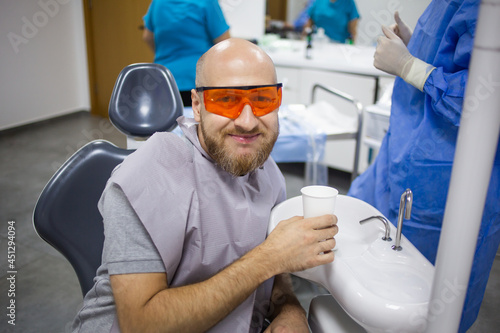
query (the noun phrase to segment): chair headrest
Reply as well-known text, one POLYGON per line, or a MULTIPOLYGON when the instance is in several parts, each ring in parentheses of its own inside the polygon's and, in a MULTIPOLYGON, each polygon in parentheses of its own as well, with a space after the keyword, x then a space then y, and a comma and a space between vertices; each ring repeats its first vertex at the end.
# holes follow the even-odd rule
POLYGON ((120 131, 128 136, 137 137, 148 137, 157 132, 173 130, 177 126, 176 119, 183 114, 183 106, 181 97, 173 75, 167 68, 159 64, 149 63, 139 63, 127 66, 120 73, 114 87, 109 106, 109 117, 114 126, 120 131))

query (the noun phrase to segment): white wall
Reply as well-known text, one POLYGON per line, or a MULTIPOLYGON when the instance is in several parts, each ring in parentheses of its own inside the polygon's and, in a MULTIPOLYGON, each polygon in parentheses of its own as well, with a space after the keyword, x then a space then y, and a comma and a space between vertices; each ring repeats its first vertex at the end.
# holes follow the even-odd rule
POLYGON ((266 0, 218 0, 225 18, 230 27, 230 32, 233 37, 236 37, 248 39, 259 39, 265 34, 265 24, 266 0))
MULTIPOLYGON (((293 23, 298 16, 307 5, 309 2, 309 0, 287 0, 287 15, 286 15, 288 23, 293 24, 293 23)), ((271 1, 273 0, 269 0, 267 1, 271 1)))
POLYGON ((90 110, 86 48, 82 0, 0 0, 0 130, 80 110, 90 110))
POLYGON ((376 40, 378 36, 382 34, 381 25, 389 25, 394 23, 394 11, 399 11, 400 16, 405 23, 414 28, 419 18, 431 0, 375 0, 356 0, 357 7, 361 17, 358 28, 358 34, 357 43, 363 45, 376 45, 376 40))
MULTIPOLYGON (((357 43, 363 45, 375 45, 377 37, 382 33, 380 26, 394 23, 393 13, 398 10, 402 19, 410 26, 414 28, 420 16, 431 0, 355 0, 359 12, 361 17, 358 28, 358 38, 357 43)), ((309 0, 288 0, 287 19, 288 23, 292 23, 308 1, 309 0)))
MULTIPOLYGON (((89 110, 90 106, 82 0, 0 0, 0 130, 80 110, 89 110)), ((406 22, 414 26, 418 18, 431 0, 356 0, 362 18, 359 28, 359 41, 363 44, 373 44, 380 33, 380 24, 389 24, 393 21, 390 13, 398 9, 406 22)), ((265 0, 219 0, 236 36, 247 38, 258 38, 264 27, 265 0), (250 10, 261 12, 262 16, 251 14, 250 10)), ((298 2, 305 0, 294 0, 298 2)))

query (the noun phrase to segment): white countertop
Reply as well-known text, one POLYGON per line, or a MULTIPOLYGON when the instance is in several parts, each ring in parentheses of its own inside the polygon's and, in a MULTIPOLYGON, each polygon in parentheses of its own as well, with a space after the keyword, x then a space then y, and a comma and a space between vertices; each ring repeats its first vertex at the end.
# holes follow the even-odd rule
POLYGON ((280 66, 311 69, 332 71, 336 72, 371 76, 376 77, 391 77, 393 76, 377 69, 373 65, 373 56, 375 51, 375 47, 367 46, 359 46, 343 44, 327 43, 313 43, 312 54, 311 59, 306 59, 306 41, 280 39, 262 45, 262 48, 270 55, 276 66, 280 66))

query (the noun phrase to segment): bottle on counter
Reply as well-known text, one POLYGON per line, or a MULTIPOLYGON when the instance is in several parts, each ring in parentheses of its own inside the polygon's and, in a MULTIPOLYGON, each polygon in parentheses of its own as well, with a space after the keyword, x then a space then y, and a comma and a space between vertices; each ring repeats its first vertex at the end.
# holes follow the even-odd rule
POLYGON ((308 28, 305 28, 307 45, 306 48, 306 53, 305 55, 306 59, 311 59, 312 57, 312 37, 313 31, 310 27, 306 27, 308 28))
POLYGON ((330 39, 326 36, 324 28, 320 28, 319 27, 314 35, 314 42, 316 49, 322 49, 324 45, 328 43, 328 39, 330 39))

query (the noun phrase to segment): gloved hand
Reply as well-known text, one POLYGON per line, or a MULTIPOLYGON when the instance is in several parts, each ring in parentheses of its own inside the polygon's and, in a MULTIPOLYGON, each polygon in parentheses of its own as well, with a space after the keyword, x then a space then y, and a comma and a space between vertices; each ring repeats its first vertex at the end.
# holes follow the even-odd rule
POLYGON ((395 21, 396 23, 388 27, 397 35, 397 36, 401 38, 405 45, 408 46, 409 41, 413 33, 412 29, 400 18, 399 13, 398 11, 395 11, 394 15, 395 21))
POLYGON ((382 26, 382 30, 385 36, 378 36, 376 51, 374 57, 374 66, 379 69, 388 73, 402 77, 403 71, 412 60, 413 56, 409 52, 403 41, 391 30, 387 26, 382 26))
POLYGON ((402 39, 395 34, 391 29, 385 26, 382 26, 382 30, 385 36, 380 36, 377 41, 378 41, 377 47, 374 56, 374 66, 379 69, 388 73, 399 76, 407 82, 422 91, 426 80, 435 67, 432 66, 411 55, 402 39))

